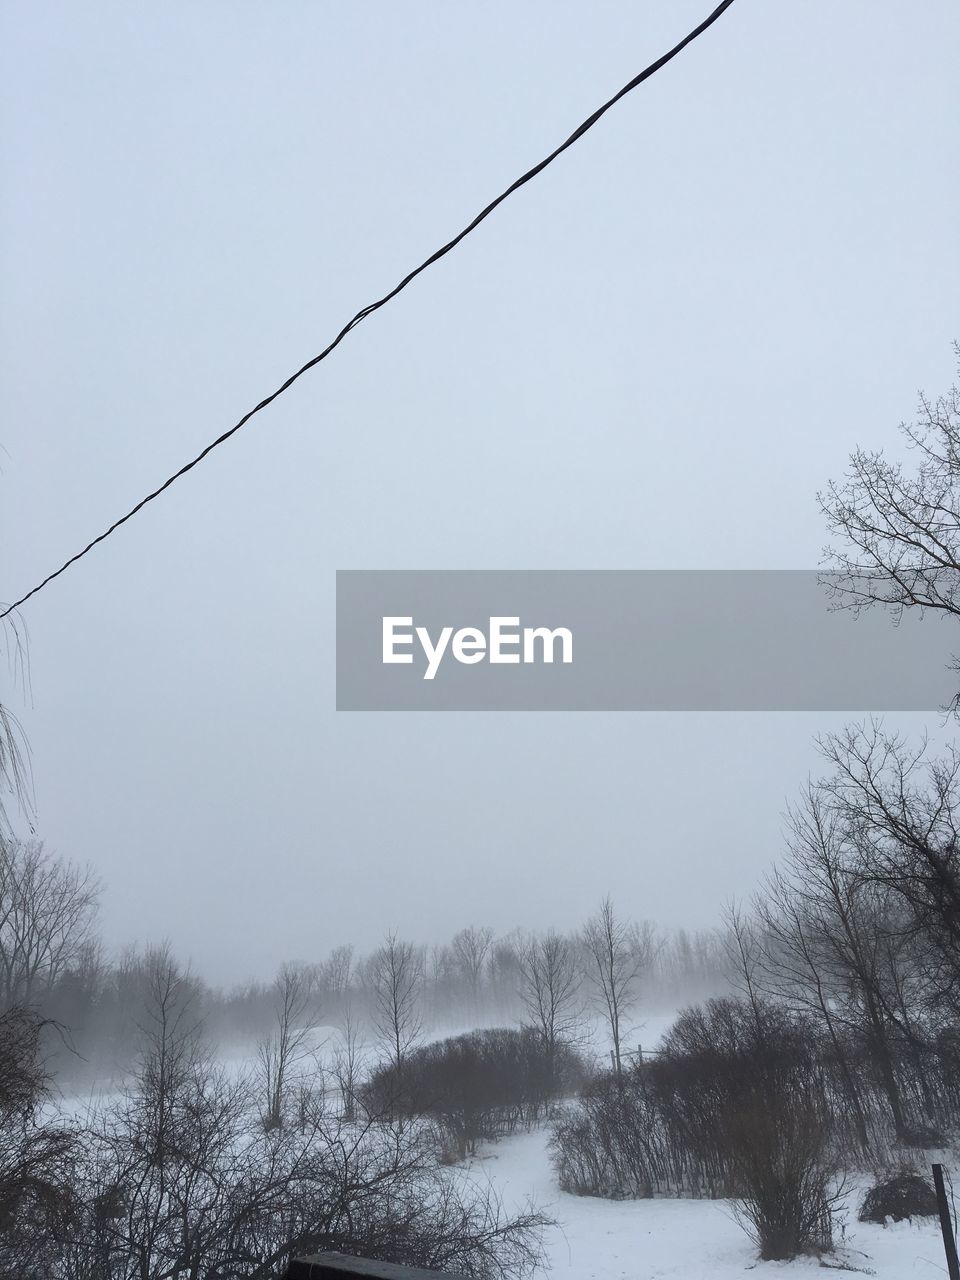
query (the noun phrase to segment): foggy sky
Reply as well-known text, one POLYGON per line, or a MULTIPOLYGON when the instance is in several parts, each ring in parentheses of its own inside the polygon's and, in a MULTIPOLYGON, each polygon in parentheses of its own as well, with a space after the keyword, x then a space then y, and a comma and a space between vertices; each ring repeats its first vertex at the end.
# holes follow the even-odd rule
MULTIPOLYGON (((102 925, 109 945, 166 937, 207 976, 224 982, 349 941, 368 947, 388 928, 431 942, 466 924, 572 926, 609 890, 625 912, 670 923, 712 924, 724 897, 749 894, 778 851, 781 809, 816 764, 812 736, 842 723, 838 715, 337 714, 334 709, 334 571, 339 568, 815 568, 825 536, 814 496, 858 444, 900 450, 897 422, 913 415, 918 388, 939 394, 953 379, 957 284, 956 72, 960 18, 955 4, 812 0, 797 6, 741 0, 701 40, 611 112, 595 130, 201 468, 27 606, 33 694, 2 685, 32 742, 39 834, 61 853, 94 864, 106 882, 102 925)), ((0 598, 18 597, 327 343, 347 317, 398 280, 610 94, 705 16, 709 3, 279 4, 208 2, 202 5, 6 3, 0 17, 3 183, 0 242, 3 385, 0 598)))

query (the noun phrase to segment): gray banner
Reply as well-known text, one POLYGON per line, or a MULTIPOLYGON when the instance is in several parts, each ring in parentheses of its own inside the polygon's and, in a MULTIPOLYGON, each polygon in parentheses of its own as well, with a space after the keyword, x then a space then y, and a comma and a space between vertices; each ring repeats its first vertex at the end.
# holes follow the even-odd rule
POLYGON ((960 635, 946 618, 907 612, 897 626, 888 611, 875 607, 856 614, 835 607, 817 571, 340 571, 337 575, 337 706, 339 710, 827 711, 935 711, 950 702, 960 677, 949 670, 953 653, 960 651, 960 635))

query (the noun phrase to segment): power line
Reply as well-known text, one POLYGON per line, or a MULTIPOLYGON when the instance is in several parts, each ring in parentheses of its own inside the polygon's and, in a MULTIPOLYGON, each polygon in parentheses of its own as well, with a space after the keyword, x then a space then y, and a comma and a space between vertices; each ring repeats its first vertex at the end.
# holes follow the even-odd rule
POLYGON ((215 449, 235 435, 248 421, 278 398, 304 374, 329 356, 350 332, 367 317, 384 306, 399 294, 418 276, 450 252, 473 231, 506 199, 540 173, 591 129, 610 108, 664 66, 712 25, 732 4, 734 0, 723 0, 707 18, 671 49, 643 70, 579 125, 565 141, 547 156, 517 179, 492 201, 461 231, 408 274, 390 291, 358 312, 325 348, 284 381, 276 390, 262 400, 235 423, 112 524, 19 599, 0 612, 0 620, 8 616, 106 539, 201 462, 215 449))

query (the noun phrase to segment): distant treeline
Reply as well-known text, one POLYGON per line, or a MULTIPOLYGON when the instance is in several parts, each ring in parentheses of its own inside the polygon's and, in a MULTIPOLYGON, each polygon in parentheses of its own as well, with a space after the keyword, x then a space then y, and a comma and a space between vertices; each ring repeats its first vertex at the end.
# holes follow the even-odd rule
MULTIPOLYGON (((396 1010, 385 1009, 385 998, 402 968, 405 1035, 412 1040, 446 1029, 526 1022, 547 1027, 550 1038, 577 1039, 588 1021, 599 1016, 608 1026, 615 1055, 636 1048, 640 1015, 728 990, 729 952, 721 930, 665 931, 620 916, 608 899, 579 931, 496 934, 492 928, 473 925, 459 929, 448 942, 428 946, 390 935, 371 953, 341 943, 322 956, 284 965, 280 974, 295 970, 305 1020, 346 1029, 367 1041, 396 1037, 396 1010)), ((96 930, 102 886, 93 873, 49 852, 40 841, 7 839, 0 844, 0 1009, 26 1004, 57 1025, 63 1039, 54 1057, 58 1074, 87 1081, 119 1079, 132 1065, 151 980, 162 945, 128 948, 109 958, 96 930)), ((190 974, 194 1008, 200 1012, 209 1037, 227 1049, 259 1040, 274 1028, 278 980, 249 980, 224 990, 190 974)))

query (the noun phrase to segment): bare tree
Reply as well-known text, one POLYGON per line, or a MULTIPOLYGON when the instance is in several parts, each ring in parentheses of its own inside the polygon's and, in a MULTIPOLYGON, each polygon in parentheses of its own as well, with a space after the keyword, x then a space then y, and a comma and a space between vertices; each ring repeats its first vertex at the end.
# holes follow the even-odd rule
POLYGON ((139 1078, 142 1095, 152 1116, 156 1153, 161 1160, 169 1142, 174 1143, 176 1099, 180 1090, 193 1073, 202 1056, 202 1022, 198 1007, 196 982, 176 963, 168 942, 147 951, 145 962, 147 986, 144 1012, 139 1027, 141 1035, 139 1078))
POLYGON ((365 1066, 363 1050, 358 1024, 349 1005, 344 1009, 340 1024, 340 1041, 335 1049, 333 1059, 333 1074, 340 1094, 343 1118, 347 1123, 356 1120, 359 1092, 364 1076, 365 1066))
POLYGON ((229 1243, 234 1220, 253 1213, 260 1183, 254 1161, 263 1163, 265 1178, 271 1165, 254 1139, 255 1111, 247 1105, 247 1084, 244 1078, 230 1078, 212 1062, 205 1049, 196 982, 177 965, 167 945, 152 949, 146 954, 146 994, 138 1069, 120 1098, 95 1111, 90 1122, 84 1193, 89 1215, 78 1233, 76 1265, 63 1276, 107 1275, 116 1280, 164 1280, 205 1274, 229 1243))
POLYGON ((343 1003, 348 1000, 355 967, 354 949, 350 944, 335 947, 320 967, 319 982, 325 993, 325 997, 335 1009, 343 1003))
POLYGON ((886 1093, 898 1133, 904 1125, 900 1094, 894 1071, 879 979, 880 923, 867 890, 847 863, 842 832, 836 814, 820 789, 811 784, 804 789, 800 803, 789 811, 787 860, 769 878, 756 902, 760 927, 755 933, 755 985, 792 1007, 816 1018, 825 1028, 853 1115, 859 1143, 865 1151, 870 1147, 864 1104, 847 1049, 847 1032, 864 1033, 879 1060, 886 1093))
POLYGON ((518 997, 522 982, 520 955, 524 944, 524 937, 518 929, 506 937, 501 937, 493 944, 488 965, 489 977, 494 1004, 500 1012, 513 1012, 517 1006, 518 997))
POLYGON ((763 1020, 762 1016, 761 971, 763 948, 761 932, 757 921, 747 916, 738 902, 732 901, 723 908, 722 921, 724 929, 723 940, 732 986, 745 1001, 752 1012, 758 1035, 762 1039, 763 1020))
POLYGON ((857 1074, 855 1065, 865 1052, 899 1139, 935 1129, 944 1102, 937 1045, 943 1028, 960 1006, 960 863, 957 841, 960 760, 952 751, 937 760, 872 724, 852 727, 823 740, 821 745, 834 773, 807 787, 789 815, 787 860, 768 880, 757 906, 762 924, 762 980, 768 993, 817 1019, 827 1033, 862 1148, 868 1144, 866 1099, 873 1095, 872 1085, 857 1074))
POLYGON ((462 1004, 462 976, 451 946, 444 943, 431 945, 425 964, 425 994, 429 994, 429 1013, 433 1024, 442 1024, 457 1016, 457 1006, 462 1004))
POLYGON ((938 758, 929 754, 925 741, 911 748, 901 736, 885 732, 879 724, 860 725, 821 739, 821 750, 835 772, 821 784, 847 833, 849 847, 856 852, 858 877, 891 890, 908 909, 914 946, 928 981, 930 1000, 960 1011, 960 750, 951 745, 938 758))
POLYGON ((286 1121, 290 1089, 305 1059, 312 1057, 311 1035, 314 1013, 309 976, 301 965, 283 964, 274 983, 275 999, 275 1026, 271 1034, 260 1041, 258 1048, 258 1060, 263 1101, 262 1120, 266 1130, 281 1128, 286 1121))
POLYGON ((390 933, 372 958, 372 974, 375 1002, 375 1018, 377 1030, 388 1045, 391 1060, 397 1071, 401 1071, 406 1054, 419 1038, 423 1028, 421 1008, 422 999, 423 957, 419 949, 411 943, 399 940, 395 933, 390 933))
MULTIPOLYGON (((888 606, 897 615, 907 607, 960 615, 960 392, 955 384, 947 394, 934 400, 921 395, 916 423, 901 425, 900 431, 918 459, 912 471, 876 451, 856 450, 851 457, 848 474, 842 482, 834 482, 818 497, 830 531, 838 542, 827 550, 825 565, 832 573, 827 581, 842 606, 857 608, 874 605, 888 606)), ((955 344, 956 355, 960 358, 960 344, 955 344)))
POLYGON ((608 895, 603 901, 597 914, 586 923, 583 936, 588 959, 587 974, 594 993, 595 1004, 606 1020, 611 1042, 611 1053, 614 1070, 619 1078, 622 1074, 622 1043, 629 1029, 626 1023, 627 1016, 636 1003, 640 976, 651 960, 654 947, 654 935, 650 926, 639 929, 618 918, 611 899, 608 895))
POLYGON ((559 1045, 573 1043, 577 1038, 582 1016, 581 983, 575 948, 569 939, 552 930, 545 934, 527 939, 520 951, 521 996, 529 1024, 536 1030, 552 1062, 559 1045))
POLYGON ((40 841, 0 840, 0 1001, 5 1008, 15 1003, 28 1003, 51 988, 69 967, 78 960, 90 938, 98 902, 99 884, 91 872, 48 854, 40 841))
POLYGON ((471 926, 459 931, 451 940, 451 948, 455 961, 466 981, 475 1012, 479 1001, 482 981, 494 938, 494 931, 487 927, 471 926))

